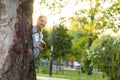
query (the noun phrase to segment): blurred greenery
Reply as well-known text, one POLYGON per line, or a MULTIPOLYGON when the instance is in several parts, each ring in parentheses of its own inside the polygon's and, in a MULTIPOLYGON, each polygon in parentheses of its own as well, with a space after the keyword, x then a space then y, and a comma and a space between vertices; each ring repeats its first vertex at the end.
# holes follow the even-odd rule
MULTIPOLYGON (((110 80, 119 80, 120 78, 120 45, 120 40, 119 36, 120 28, 120 5, 119 0, 109 0, 109 4, 110 2, 111 4, 108 8, 104 9, 104 5, 106 4, 108 0, 87 0, 90 4, 90 8, 88 9, 77 10, 71 17, 67 18, 65 16, 61 16, 59 20, 63 19, 60 24, 55 24, 54 44, 54 48, 53 59, 56 61, 60 62, 59 64, 63 63, 61 62, 66 62, 71 60, 80 62, 82 65, 82 71, 86 73, 89 72, 90 68, 96 68, 100 71, 104 73, 104 77, 108 77, 109 79, 110 80), (66 21, 69 21, 70 23, 69 29, 65 28, 67 26, 65 25, 66 21), (91 1, 95 1, 95 3, 93 4, 93 2, 91 1)), ((100 78, 101 74, 102 73, 97 72, 97 73, 93 71, 93 75, 91 70, 92 75, 88 75, 81 73, 79 77, 76 73, 75 71, 68 72, 70 71, 65 71, 64 75, 59 75, 53 74, 57 76, 54 77, 60 76, 61 77, 71 78, 73 80, 80 80, 80 77, 84 77, 85 80, 89 79, 90 80, 104 80, 104 78, 100 78), (74 74, 74 78, 72 78, 73 76, 74 74)), ((65 5, 70 3, 65 3, 71 1, 72 0, 53 0, 53 4, 48 4, 50 3, 46 1, 48 0, 41 0, 45 2, 40 4, 45 4, 45 5, 49 10, 50 8, 51 13, 56 15, 60 14, 65 5), (57 9, 55 12, 55 8, 57 9), (63 5, 60 4, 64 3, 63 5)), ((44 58, 49 60, 50 49, 51 45, 51 33, 52 29, 50 27, 49 30, 43 32, 45 36, 45 40, 47 44, 47 48, 42 52, 40 54, 39 58, 44 58)), ((45 68, 48 68, 44 66, 42 71, 46 73, 50 70, 45 68)), ((80 2, 84 2, 84 0, 78 1, 80 0, 75 0, 75 4, 73 4, 74 6, 80 2)), ((67 64, 68 63, 64 64, 67 65, 67 64)))
MULTIPOLYGON (((65 70, 64 73, 64 75, 60 74, 55 74, 57 73, 53 72, 53 76, 51 77, 59 78, 63 78, 73 80, 107 80, 107 79, 103 77, 101 72, 94 71, 93 74, 94 75, 88 75, 85 73, 80 73, 80 74, 79 76, 76 70, 65 70)), ((39 68, 40 72, 36 74, 38 75, 36 76, 42 76, 49 77, 49 74, 48 73, 44 73, 42 72, 42 68, 39 68)))

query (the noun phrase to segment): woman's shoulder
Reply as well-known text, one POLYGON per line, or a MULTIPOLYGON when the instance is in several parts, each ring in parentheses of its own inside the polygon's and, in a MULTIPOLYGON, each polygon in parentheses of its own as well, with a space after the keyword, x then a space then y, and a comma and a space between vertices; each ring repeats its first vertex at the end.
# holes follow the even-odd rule
POLYGON ((33 26, 32 31, 35 32, 36 32, 36 26, 33 26))

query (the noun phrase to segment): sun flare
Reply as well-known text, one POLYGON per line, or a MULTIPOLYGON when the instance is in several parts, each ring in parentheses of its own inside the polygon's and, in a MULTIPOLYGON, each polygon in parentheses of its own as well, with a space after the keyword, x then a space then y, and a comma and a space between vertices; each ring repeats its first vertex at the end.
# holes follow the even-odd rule
MULTIPOLYGON (((65 4, 65 7, 62 9, 60 14, 53 14, 51 15, 52 12, 46 8, 45 7, 41 9, 40 6, 41 8, 40 4, 40 0, 34 0, 33 9, 33 17, 32 15, 33 19, 33 25, 36 25, 36 22, 39 15, 45 15, 48 19, 47 27, 52 27, 54 23, 59 24, 60 22, 60 18, 62 17, 66 17, 66 19, 70 18, 69 17, 73 16, 74 12, 79 10, 82 9, 86 9, 86 10, 90 9, 91 5, 90 7, 90 1, 82 1, 75 5, 74 5, 76 0, 70 0, 69 3, 65 4)), ((102 5, 102 6, 104 10, 113 4, 111 3, 113 2, 108 2, 111 0, 107 0, 109 1, 102 5)), ((92 7, 95 7, 95 0, 92 0, 92 7)), ((69 29, 70 23, 70 22, 66 22, 66 25, 69 29)), ((48 1, 51 3, 52 3, 52 0, 45 0, 48 1)), ((101 0, 101 4, 103 1, 101 0)), ((58 10, 57 8, 56 10, 58 10)), ((67 21, 69 20, 67 20, 65 20, 67 21)))
MULTIPOLYGON (((67 3, 63 9, 62 8, 61 14, 59 14, 53 15, 55 14, 49 15, 52 13, 46 8, 40 9, 40 3, 39 5, 40 0, 34 0, 33 9, 33 25, 36 25, 36 22, 39 15, 44 15, 48 17, 48 20, 47 27, 52 27, 53 25, 53 23, 59 24, 60 23, 60 19, 59 21, 60 17, 66 17, 67 19, 73 15, 73 13, 79 9, 88 9, 89 7, 89 3, 85 2, 79 3, 79 4, 75 6, 73 5, 75 1, 73 0, 70 1, 68 5, 67 3)), ((66 26, 69 27, 70 25, 70 23, 68 22, 66 22, 66 26)))

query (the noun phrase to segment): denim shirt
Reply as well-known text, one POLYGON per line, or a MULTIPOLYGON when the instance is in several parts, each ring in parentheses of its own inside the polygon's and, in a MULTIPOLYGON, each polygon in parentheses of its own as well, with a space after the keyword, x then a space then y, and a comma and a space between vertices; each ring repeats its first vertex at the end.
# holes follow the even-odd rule
POLYGON ((43 39, 43 35, 42 32, 38 33, 37 34, 36 26, 33 26, 32 32, 33 32, 32 36, 33 40, 33 45, 34 57, 36 58, 39 54, 40 51, 39 50, 37 46, 37 41, 42 40, 43 39))

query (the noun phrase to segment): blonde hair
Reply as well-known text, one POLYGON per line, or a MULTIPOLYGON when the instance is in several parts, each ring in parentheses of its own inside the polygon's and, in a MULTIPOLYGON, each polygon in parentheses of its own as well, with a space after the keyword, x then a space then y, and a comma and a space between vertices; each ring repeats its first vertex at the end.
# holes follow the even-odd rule
POLYGON ((42 15, 38 17, 37 21, 37 25, 38 25, 43 17, 46 18, 47 21, 47 17, 43 15, 42 15))

